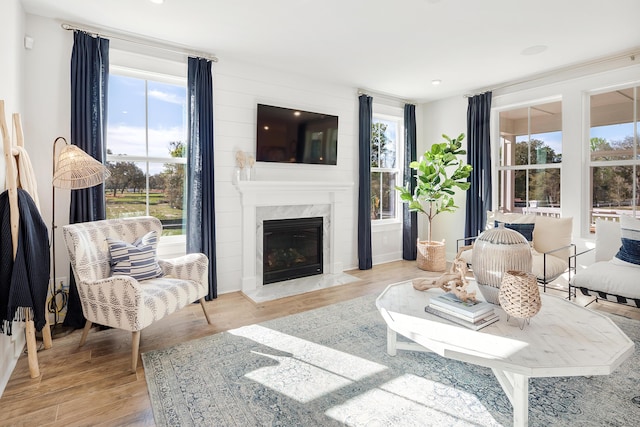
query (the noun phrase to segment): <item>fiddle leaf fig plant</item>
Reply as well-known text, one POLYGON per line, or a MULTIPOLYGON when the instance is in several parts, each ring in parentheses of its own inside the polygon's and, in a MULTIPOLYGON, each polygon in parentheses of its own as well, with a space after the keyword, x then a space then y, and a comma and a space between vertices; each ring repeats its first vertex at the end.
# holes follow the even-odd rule
POLYGON ((410 168, 416 171, 414 177, 416 181, 415 189, 412 193, 410 183, 405 187, 396 187, 404 203, 408 203, 409 210, 425 214, 428 222, 428 241, 432 242, 432 221, 434 217, 442 212, 453 212, 459 207, 455 205, 454 195, 456 187, 464 191, 469 190, 470 184, 467 180, 473 168, 461 160, 457 156, 466 154, 466 150, 461 149, 464 132, 457 137, 453 139, 443 133, 444 142, 432 145, 419 160, 410 163, 410 168))

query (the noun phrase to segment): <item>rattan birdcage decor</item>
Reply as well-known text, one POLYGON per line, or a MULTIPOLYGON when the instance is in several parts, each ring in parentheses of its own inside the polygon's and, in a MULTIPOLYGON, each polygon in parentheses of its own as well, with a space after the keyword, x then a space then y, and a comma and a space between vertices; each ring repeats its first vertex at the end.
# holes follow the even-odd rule
POLYGON ((110 172, 103 164, 87 154, 75 145, 65 144, 60 153, 56 163, 53 179, 53 185, 58 188, 71 189, 80 189, 92 187, 102 183, 110 176, 110 172))
POLYGON ((499 223, 497 227, 483 232, 474 243, 472 255, 472 267, 478 288, 487 301, 494 304, 499 304, 498 294, 504 272, 510 270, 530 272, 532 267, 532 258, 530 244, 523 235, 516 231, 505 228, 503 223, 499 223))
MULTIPOLYGON (((507 320, 512 316, 519 319, 523 319, 527 322, 541 310, 541 298, 535 274, 527 272, 510 270, 504 273, 499 293, 499 298, 500 304, 503 309, 508 315, 507 320)), ((524 327, 524 322, 521 327, 524 327)))

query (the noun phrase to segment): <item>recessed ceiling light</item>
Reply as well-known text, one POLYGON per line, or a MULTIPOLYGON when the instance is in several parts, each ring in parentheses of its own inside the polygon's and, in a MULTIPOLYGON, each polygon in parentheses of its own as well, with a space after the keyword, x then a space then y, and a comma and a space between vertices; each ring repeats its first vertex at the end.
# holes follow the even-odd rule
POLYGON ((540 54, 548 49, 548 46, 544 45, 535 45, 524 49, 521 53, 523 55, 528 56, 540 54))
POLYGON ((436 86, 441 84, 443 82, 439 79, 435 79, 431 81, 432 85, 436 86))
POLYGON ((301 114, 301 112, 299 111, 295 111, 293 114, 296 116, 300 116, 301 114))

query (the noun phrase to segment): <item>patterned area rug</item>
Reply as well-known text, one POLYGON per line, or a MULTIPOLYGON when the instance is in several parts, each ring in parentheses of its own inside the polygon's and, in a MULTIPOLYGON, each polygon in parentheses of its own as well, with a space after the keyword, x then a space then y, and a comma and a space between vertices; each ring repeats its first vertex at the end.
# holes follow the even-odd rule
MULTIPOLYGON (((399 350, 395 358, 386 354, 386 326, 375 307, 375 296, 366 296, 319 309, 233 330, 165 349, 143 354, 144 367, 157 426, 453 426, 508 426, 512 424, 512 407, 490 369, 446 359, 434 354, 399 350)), ((631 400, 640 394, 640 356, 637 351, 610 376, 550 378, 530 379, 529 426, 636 426, 640 415, 640 404, 631 400)), ((612 316, 621 329, 639 346, 640 322, 617 316, 612 316)))

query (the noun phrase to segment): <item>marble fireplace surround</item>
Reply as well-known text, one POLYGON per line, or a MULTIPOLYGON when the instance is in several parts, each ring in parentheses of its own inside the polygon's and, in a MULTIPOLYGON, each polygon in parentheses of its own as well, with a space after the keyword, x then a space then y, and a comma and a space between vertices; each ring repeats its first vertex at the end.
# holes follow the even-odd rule
POLYGON ((243 293, 250 293, 262 288, 262 264, 263 224, 264 220, 310 217, 323 217, 323 273, 328 274, 342 273, 343 265, 336 253, 338 249, 335 244, 338 226, 337 218, 346 218, 343 212, 345 200, 349 197, 353 183, 298 181, 294 182, 280 181, 240 181, 235 185, 241 195, 242 215, 242 272, 241 285, 243 293))

